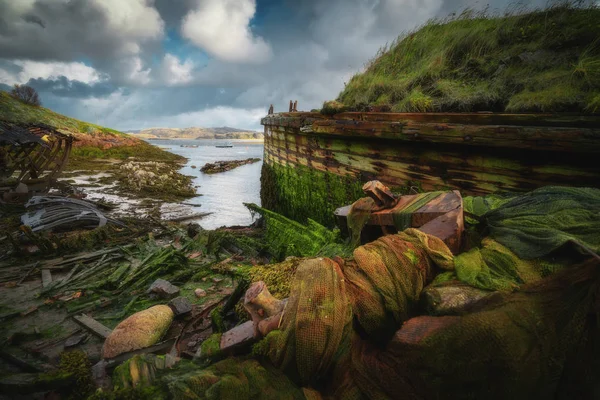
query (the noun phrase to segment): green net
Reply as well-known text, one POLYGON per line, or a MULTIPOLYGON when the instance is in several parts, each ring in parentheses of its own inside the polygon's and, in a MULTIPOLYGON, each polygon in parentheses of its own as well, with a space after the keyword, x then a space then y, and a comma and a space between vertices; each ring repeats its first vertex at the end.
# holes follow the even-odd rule
POLYGON ((431 201, 443 194, 444 192, 439 191, 437 192, 428 192, 415 195, 413 199, 401 208, 397 209, 394 209, 393 214, 394 224, 398 231, 402 231, 407 228, 411 227, 412 214, 431 201))
POLYGON ((295 385, 279 370, 268 364, 262 364, 256 360, 240 360, 231 358, 219 362, 205 369, 196 368, 182 374, 174 373, 167 375, 163 378, 166 383, 171 398, 175 400, 194 399, 248 400, 252 399, 269 400, 304 400, 305 397, 302 390, 295 385))
POLYGON ((383 351, 364 342, 362 348, 353 349, 354 381, 369 398, 501 399, 562 398, 595 398, 599 384, 593 383, 598 372, 598 363, 594 361, 598 355, 597 339, 598 333, 595 321, 589 318, 590 312, 598 313, 594 303, 597 293, 599 267, 597 263, 567 270, 523 288, 520 292, 507 294, 495 304, 489 304, 479 310, 460 317, 418 317, 407 322, 383 351), (577 393, 584 397, 572 396, 577 393))
POLYGON ((547 255, 562 246, 567 242, 572 241, 589 248, 596 253, 600 252, 600 190, 587 188, 545 187, 515 198, 505 203, 501 206, 485 214, 483 218, 490 232, 491 237, 511 250, 522 259, 533 259, 547 255))
POLYGON ((525 260, 521 259, 514 253, 506 247, 490 238, 484 238, 481 248, 472 249, 455 257, 456 277, 461 281, 477 288, 489 290, 514 290, 523 284, 537 281, 563 267, 561 263, 541 259, 525 260))
POLYGON ((365 197, 358 200, 352 204, 347 217, 347 223, 350 234, 350 241, 353 248, 358 246, 360 244, 361 234, 370 217, 371 213, 375 206, 375 203, 373 199, 369 197, 365 197))

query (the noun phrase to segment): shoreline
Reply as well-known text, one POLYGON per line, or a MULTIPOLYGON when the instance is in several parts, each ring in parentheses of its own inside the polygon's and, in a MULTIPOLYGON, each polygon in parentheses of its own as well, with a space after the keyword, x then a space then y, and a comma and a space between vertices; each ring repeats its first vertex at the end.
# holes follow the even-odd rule
POLYGON ((238 139, 216 138, 199 138, 201 139, 193 138, 142 138, 138 138, 145 141, 166 141, 170 140, 179 141, 202 141, 209 140, 228 141, 238 143, 248 142, 249 143, 264 143, 264 139, 238 139))

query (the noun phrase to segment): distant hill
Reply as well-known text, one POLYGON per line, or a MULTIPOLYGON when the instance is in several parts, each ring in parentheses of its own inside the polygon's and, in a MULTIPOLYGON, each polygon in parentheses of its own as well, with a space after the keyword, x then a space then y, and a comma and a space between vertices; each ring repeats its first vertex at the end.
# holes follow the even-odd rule
POLYGON ((263 139, 262 132, 245 130, 228 127, 208 128, 191 127, 189 128, 151 128, 140 130, 131 130, 126 133, 136 137, 146 139, 263 139))
POLYGON ((122 159, 130 157, 135 157, 146 160, 161 161, 176 161, 182 158, 151 145, 142 140, 115 130, 71 118, 54 112, 46 108, 33 106, 21 102, 13 98, 6 92, 0 90, 0 120, 19 123, 39 123, 49 125, 59 130, 73 135, 76 139, 69 163, 69 167, 81 166, 82 162, 97 159, 113 158, 122 159))

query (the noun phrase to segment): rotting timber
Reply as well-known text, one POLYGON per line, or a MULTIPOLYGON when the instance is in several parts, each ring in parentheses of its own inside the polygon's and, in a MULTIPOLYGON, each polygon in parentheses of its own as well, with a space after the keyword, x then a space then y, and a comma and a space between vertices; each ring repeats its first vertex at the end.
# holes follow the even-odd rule
POLYGON ((263 206, 301 221, 311 218, 333 226, 333 211, 359 197, 363 182, 377 179, 396 191, 458 189, 464 194, 486 194, 498 192, 521 192, 548 185, 599 187, 600 181, 600 164, 596 163, 600 150, 600 116, 587 116, 556 114, 435 113, 346 112, 329 116, 314 112, 272 113, 261 120, 265 133, 265 153, 262 179, 261 198, 263 206))
POLYGON ((4 200, 20 199, 24 200, 33 195, 47 192, 66 165, 73 143, 73 137, 44 124, 18 124, 0 121, 0 194, 4 200))

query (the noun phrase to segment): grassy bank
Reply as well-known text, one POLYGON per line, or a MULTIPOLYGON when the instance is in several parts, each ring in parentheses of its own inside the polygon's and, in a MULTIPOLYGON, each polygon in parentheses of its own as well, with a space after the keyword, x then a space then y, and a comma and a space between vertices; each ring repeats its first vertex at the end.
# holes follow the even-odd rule
POLYGON ((346 108, 362 111, 374 106, 396 112, 450 112, 485 111, 508 112, 567 112, 600 113, 600 10, 599 6, 578 7, 570 3, 532 12, 516 11, 503 17, 469 11, 440 20, 432 20, 414 32, 401 36, 388 47, 381 49, 377 56, 368 64, 365 71, 353 77, 337 99, 346 108))
POLYGON ((25 104, 13 98, 6 92, 0 91, 0 120, 26 124, 30 123, 45 124, 73 135, 76 139, 67 169, 106 169, 111 168, 111 164, 106 163, 106 159, 123 160, 133 157, 141 161, 179 162, 185 160, 177 155, 164 151, 141 140, 112 129, 81 121, 59 114, 43 107, 37 107, 25 104))

